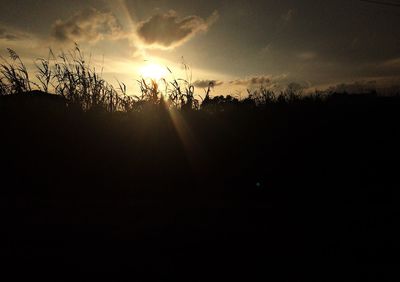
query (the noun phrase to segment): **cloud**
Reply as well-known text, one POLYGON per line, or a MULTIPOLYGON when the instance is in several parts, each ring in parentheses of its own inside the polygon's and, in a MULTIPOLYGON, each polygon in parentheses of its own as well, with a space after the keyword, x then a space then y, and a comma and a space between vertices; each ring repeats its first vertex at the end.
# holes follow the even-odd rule
POLYGON ((377 81, 375 80, 372 80, 368 81, 357 81, 350 83, 343 83, 332 86, 327 89, 327 92, 336 93, 343 93, 356 94, 369 93, 377 90, 377 81))
POLYGON ((385 61, 382 65, 383 67, 390 68, 399 68, 400 70, 400 56, 399 58, 395 58, 390 60, 385 61))
POLYGON ((20 41, 26 39, 30 39, 31 37, 32 36, 22 31, 13 27, 10 27, 6 25, 0 25, 0 40, 13 41, 20 41))
POLYGON ((285 13, 282 16, 281 14, 281 19, 285 22, 290 22, 293 18, 296 12, 294 11, 296 10, 291 9, 289 10, 285 13))
POLYGON ((297 57, 302 60, 306 61, 315 59, 317 56, 318 55, 314 52, 304 52, 299 54, 298 53, 297 57))
POLYGON ((206 88, 210 86, 215 87, 219 86, 223 84, 223 82, 218 80, 198 80, 193 83, 193 84, 195 87, 202 88, 206 88))
POLYGON ((365 80, 357 81, 349 83, 342 83, 328 88, 323 92, 330 93, 337 93, 360 94, 366 94, 374 92, 380 93, 378 94, 383 95, 387 95, 400 94, 400 77, 392 77, 391 79, 383 78, 379 78, 376 80, 365 80))
POLYGON ((93 8, 89 8, 78 12, 68 19, 64 21, 62 20, 57 20, 52 27, 52 37, 58 41, 63 42, 77 42, 84 41, 93 43, 105 39, 118 39, 125 36, 121 26, 116 18, 112 13, 100 11, 93 8))
POLYGON ((10 41, 15 41, 20 39, 18 35, 12 32, 7 31, 7 29, 3 27, 0 27, 0 40, 3 39, 10 41))
POLYGON ((147 47, 163 49, 171 49, 181 45, 189 40, 199 33, 202 32, 207 32, 210 27, 216 22, 219 16, 217 11, 214 11, 209 18, 205 19, 195 15, 180 18, 175 11, 171 10, 169 12, 156 14, 144 21, 138 23, 137 33, 139 37, 147 47))
POLYGON ((266 55, 271 53, 273 45, 270 43, 268 44, 259 51, 259 54, 262 56, 266 55))
POLYGON ((253 77, 244 79, 239 79, 231 81, 230 83, 234 85, 241 85, 245 86, 250 85, 254 85, 258 84, 259 85, 268 84, 272 81, 271 80, 269 76, 257 76, 253 77))
POLYGON ((283 74, 278 76, 266 75, 262 75, 250 77, 243 79, 239 79, 228 82, 232 85, 243 86, 249 87, 260 86, 270 86, 280 81, 284 80, 288 76, 285 74, 283 74))

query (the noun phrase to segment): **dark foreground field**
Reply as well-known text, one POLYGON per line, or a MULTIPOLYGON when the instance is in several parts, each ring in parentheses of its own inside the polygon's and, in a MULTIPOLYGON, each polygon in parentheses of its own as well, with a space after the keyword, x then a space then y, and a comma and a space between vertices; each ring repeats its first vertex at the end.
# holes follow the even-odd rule
POLYGON ((332 95, 324 100, 308 99, 269 104, 258 107, 244 103, 215 104, 197 111, 168 111, 160 107, 150 107, 139 113, 107 113, 99 111, 83 112, 66 107, 62 99, 16 95, 0 98, 1 147, 0 184, 2 274, 12 274, 11 281, 182 281, 398 281, 400 235, 397 229, 399 224, 400 112, 400 97, 332 95))

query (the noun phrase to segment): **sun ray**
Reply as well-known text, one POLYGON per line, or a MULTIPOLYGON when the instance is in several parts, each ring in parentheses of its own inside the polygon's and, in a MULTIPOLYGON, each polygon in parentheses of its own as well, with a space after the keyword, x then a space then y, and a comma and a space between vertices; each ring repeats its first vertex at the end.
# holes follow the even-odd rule
POLYGON ((118 0, 114 2, 110 6, 110 8, 115 11, 116 14, 118 14, 119 20, 123 21, 126 25, 127 29, 130 33, 130 44, 131 44, 137 49, 134 53, 137 55, 141 55, 142 57, 146 57, 146 48, 143 47, 142 44, 139 44, 140 40, 137 35, 135 31, 137 27, 136 26, 136 22, 132 15, 132 11, 128 8, 125 0, 118 0))

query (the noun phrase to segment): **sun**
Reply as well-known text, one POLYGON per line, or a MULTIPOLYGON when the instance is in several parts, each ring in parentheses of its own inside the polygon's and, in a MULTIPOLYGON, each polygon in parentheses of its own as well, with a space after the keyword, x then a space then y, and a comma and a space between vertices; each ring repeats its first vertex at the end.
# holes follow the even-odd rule
POLYGON ((162 67, 161 65, 156 64, 152 63, 154 64, 149 64, 142 67, 139 70, 140 75, 145 79, 150 79, 158 81, 159 80, 166 77, 168 73, 166 67, 162 67))

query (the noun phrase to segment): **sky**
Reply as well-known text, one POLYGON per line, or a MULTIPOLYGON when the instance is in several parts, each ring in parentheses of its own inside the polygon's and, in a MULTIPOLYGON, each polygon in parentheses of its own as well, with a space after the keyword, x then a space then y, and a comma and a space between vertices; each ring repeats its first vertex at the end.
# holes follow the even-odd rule
POLYGON ((213 94, 229 94, 242 95, 246 89, 253 89, 261 85, 280 90, 290 83, 295 83, 306 90, 341 89, 354 90, 374 88, 391 89, 400 86, 400 1, 390 0, 377 1, 399 4, 390 6, 357 0, 267 0, 262 1, 248 0, 205 0, 199 1, 161 0, 0 0, 2 15, 0 19, 0 55, 7 56, 7 47, 15 50, 29 67, 33 67, 35 58, 46 56, 49 47, 56 52, 73 48, 75 42, 93 58, 93 64, 104 68, 104 76, 111 82, 118 80, 125 82, 133 90, 137 81, 143 74, 143 69, 150 64, 171 68, 174 77, 189 78, 201 90, 212 81, 215 87, 213 94), (185 72, 182 63, 187 64, 191 69, 190 73, 185 72))

